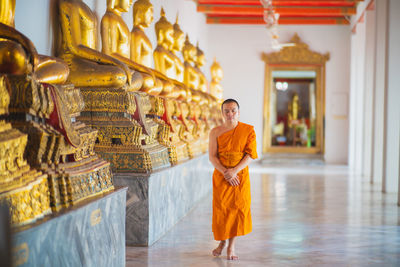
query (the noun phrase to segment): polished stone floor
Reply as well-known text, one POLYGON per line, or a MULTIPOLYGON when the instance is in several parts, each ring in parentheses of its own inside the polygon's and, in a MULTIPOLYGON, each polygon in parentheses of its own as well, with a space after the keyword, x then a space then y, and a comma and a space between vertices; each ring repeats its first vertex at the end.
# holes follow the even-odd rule
POLYGON ((266 167, 255 162, 251 167, 252 197, 253 232, 248 235, 238 238, 237 250, 240 260, 236 262, 227 261, 224 257, 214 258, 210 253, 217 244, 211 233, 211 194, 207 197, 170 231, 150 248, 140 247, 126 247, 126 266, 203 266, 207 267, 238 266, 400 266, 400 208, 396 204, 396 194, 381 194, 378 185, 373 186, 362 178, 349 174, 346 167, 336 166, 286 166, 278 168, 266 167))

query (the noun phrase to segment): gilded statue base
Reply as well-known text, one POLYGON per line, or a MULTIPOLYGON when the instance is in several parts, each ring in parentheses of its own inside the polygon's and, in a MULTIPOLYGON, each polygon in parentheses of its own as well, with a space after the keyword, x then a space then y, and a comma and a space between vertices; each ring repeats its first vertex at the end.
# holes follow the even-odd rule
POLYGON ((30 170, 19 177, 20 181, 27 181, 22 186, 19 182, 15 188, 4 191, 0 194, 0 202, 4 202, 10 207, 11 223, 14 227, 25 225, 33 222, 51 213, 49 191, 47 177, 46 175, 34 170, 30 170))
POLYGON ((51 206, 54 211, 58 211, 63 208, 76 204, 84 200, 104 193, 114 189, 113 183, 113 179, 109 163, 97 156, 90 156, 92 157, 76 162, 71 162, 57 165, 56 168, 48 168, 51 166, 41 166, 48 174, 49 178, 49 186, 51 194, 51 206))
MULTIPOLYGON (((51 212, 49 197, 49 191, 47 181, 47 175, 35 170, 31 169, 24 157, 24 153, 26 148, 28 138, 27 135, 13 128, 12 125, 4 120, 0 120, 0 203, 4 203, 9 207, 11 223, 14 226, 19 226, 31 223, 51 212)), ((9 103, 13 100, 10 96, 11 89, 8 82, 7 77, 3 75, 0 78, 0 116, 7 119, 6 115, 9 110, 9 103)))
POLYGON ((202 148, 202 140, 198 139, 194 139, 189 142, 188 143, 189 154, 190 158, 192 158, 200 156, 202 153, 203 155, 202 148))
POLYGON ((47 214, 51 213, 47 175, 32 169, 30 167, 24 159, 23 156, 27 141, 27 135, 11 127, 11 124, 0 120, 0 149, 1 153, 0 164, 0 202, 5 202, 10 208, 11 222, 13 226, 19 226, 33 222, 47 214))
POLYGON ((79 115, 84 106, 83 97, 78 89, 71 84, 54 86, 47 84, 40 84, 28 75, 8 75, 8 79, 11 86, 10 114, 6 118, 15 128, 28 135, 25 157, 30 165, 48 175, 48 186, 50 193, 50 204, 53 211, 57 211, 64 207, 75 204, 89 197, 95 196, 103 192, 107 192, 113 188, 112 179, 109 164, 95 155, 94 150, 94 145, 97 138, 97 131, 80 122, 76 121, 75 117, 79 115))
POLYGON ((158 144, 156 145, 151 145, 139 147, 113 146, 99 146, 101 145, 95 147, 97 153, 103 157, 103 158, 111 163, 111 167, 113 172, 118 173, 150 173, 153 171, 160 169, 165 168, 170 166, 168 150, 164 147, 158 144))
POLYGON ((176 149, 176 153, 177 163, 181 163, 186 161, 190 159, 189 146, 189 144, 183 141, 180 141, 172 143, 173 145, 176 149))
POLYGON ((86 105, 79 119, 99 131, 95 147, 95 151, 111 163, 112 170, 115 172, 131 172, 148 173, 162 168, 169 167, 174 160, 173 149, 160 143, 158 140, 159 133, 163 131, 162 125, 158 124, 151 116, 146 116, 151 109, 151 104, 147 94, 140 92, 127 92, 121 89, 95 88, 81 88, 86 105))
POLYGON ((209 145, 209 139, 207 135, 205 135, 201 137, 200 136, 201 148, 202 153, 206 153, 208 151, 209 145))

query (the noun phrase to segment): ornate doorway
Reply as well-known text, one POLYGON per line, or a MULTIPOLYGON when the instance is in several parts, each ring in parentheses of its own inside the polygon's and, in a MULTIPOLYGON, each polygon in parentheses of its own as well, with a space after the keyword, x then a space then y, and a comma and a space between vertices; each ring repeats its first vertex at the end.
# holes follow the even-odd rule
POLYGON ((329 53, 325 54, 321 54, 309 50, 308 45, 302 42, 296 33, 291 40, 292 46, 283 48, 277 52, 262 55, 265 65, 264 113, 263 144, 263 153, 294 153, 323 154, 324 144, 325 89, 325 64, 329 57, 329 53))

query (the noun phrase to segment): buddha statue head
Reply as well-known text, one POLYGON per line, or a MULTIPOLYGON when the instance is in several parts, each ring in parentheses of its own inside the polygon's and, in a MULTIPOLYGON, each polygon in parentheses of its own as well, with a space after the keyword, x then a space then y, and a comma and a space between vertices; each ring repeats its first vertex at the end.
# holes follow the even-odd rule
POLYGON ((107 0, 107 11, 109 11, 118 12, 119 14, 123 12, 128 12, 132 4, 132 1, 134 0, 107 0))
POLYGON ((212 81, 216 82, 220 82, 222 80, 223 76, 223 71, 221 67, 214 57, 214 61, 210 68, 211 72, 212 81))
POLYGON ((199 44, 197 41, 196 50, 196 64, 199 68, 200 67, 204 66, 206 62, 204 52, 199 48, 199 44))
POLYGON ((161 16, 159 20, 155 25, 155 30, 157 38, 157 43, 162 46, 166 49, 169 50, 171 49, 174 42, 173 35, 173 27, 171 23, 167 20, 165 16, 165 12, 163 8, 161 8, 161 16))
POLYGON ((175 24, 173 25, 174 33, 173 32, 174 43, 172 49, 174 53, 176 53, 182 51, 185 41, 185 36, 184 32, 180 29, 180 27, 178 23, 178 15, 177 15, 175 24))
POLYGON ((194 63, 196 58, 197 51, 195 46, 194 46, 190 43, 188 35, 186 35, 186 37, 184 45, 182 49, 182 51, 183 57, 185 62, 194 63))
POLYGON ((154 12, 154 8, 152 4, 151 4, 149 0, 138 0, 134 3, 133 8, 133 22, 135 27, 143 28, 147 28, 153 22, 154 18, 153 16, 154 12))
POLYGON ((2 0, 0 4, 0 22, 7 25, 11 27, 12 27, 16 26, 14 25, 15 5, 15 0, 2 0))

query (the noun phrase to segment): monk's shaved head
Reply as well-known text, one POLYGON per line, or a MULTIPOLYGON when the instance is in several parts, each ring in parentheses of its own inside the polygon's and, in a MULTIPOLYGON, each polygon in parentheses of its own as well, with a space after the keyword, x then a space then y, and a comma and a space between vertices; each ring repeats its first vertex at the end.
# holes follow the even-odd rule
POLYGON ((221 108, 222 111, 223 109, 224 104, 235 103, 237 105, 238 109, 240 108, 239 103, 234 99, 227 99, 222 103, 221 108))

